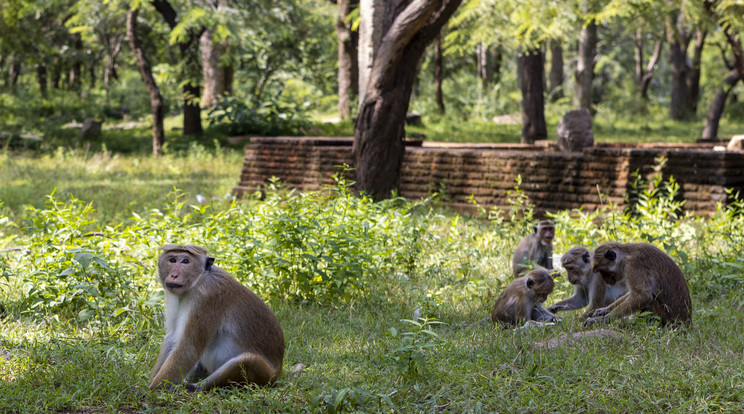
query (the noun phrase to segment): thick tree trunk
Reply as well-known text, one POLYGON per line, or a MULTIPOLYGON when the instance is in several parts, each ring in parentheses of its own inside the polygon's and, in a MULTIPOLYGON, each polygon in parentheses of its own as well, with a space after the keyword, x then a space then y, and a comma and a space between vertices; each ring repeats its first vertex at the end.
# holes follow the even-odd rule
POLYGON ((716 93, 706 116, 706 121, 702 135, 702 139, 707 140, 713 140, 717 138, 719 123, 725 107, 726 101, 733 88, 742 78, 736 69, 732 69, 729 73, 721 86, 716 93))
POLYGON ((518 57, 519 82, 522 93, 522 130, 521 143, 526 144, 533 144, 535 140, 547 138, 547 129, 544 112, 544 87, 543 89, 544 70, 543 57, 540 49, 535 49, 527 52, 518 57))
POLYGON ((549 75, 549 91, 553 100, 559 99, 563 97, 563 92, 562 90, 564 79, 562 44, 558 41, 552 41, 550 49, 551 53, 551 65, 549 75))
POLYGON ((128 42, 136 59, 137 64, 144 82, 148 90, 150 98, 151 110, 153 118, 153 155, 157 157, 165 141, 163 124, 164 114, 164 105, 162 97, 152 74, 152 69, 138 38, 136 32, 136 22, 138 10, 130 9, 128 12, 126 25, 128 42))
POLYGON ((591 109, 592 99, 592 90, 594 63, 596 54, 597 34, 597 25, 593 20, 585 25, 581 28, 580 36, 577 67, 576 74, 576 92, 574 98, 574 105, 578 108, 584 108, 591 109))
POLYGON ((361 108, 365 95, 369 79, 373 66, 377 52, 381 42, 383 31, 383 14, 385 11, 385 0, 360 0, 360 21, 358 29, 359 33, 358 50, 358 94, 359 108, 361 108))
POLYGON ((338 12, 336 22, 336 30, 338 45, 338 111, 341 119, 347 120, 351 118, 351 109, 352 99, 358 92, 358 63, 357 56, 358 32, 351 30, 352 22, 346 22, 347 17, 355 7, 359 4, 359 0, 337 0, 337 7, 338 12))
POLYGON ((437 105, 439 114, 445 114, 445 106, 443 98, 442 86, 443 80, 443 66, 442 61, 441 38, 441 34, 436 37, 434 44, 434 70, 435 92, 437 105))
MULTIPOLYGON (((460 4, 461 0, 415 0, 397 4, 388 8, 380 20, 382 25, 373 28, 379 31, 379 44, 369 71, 364 93, 360 88, 361 104, 356 126, 353 149, 357 189, 379 199, 389 197, 398 185, 404 150, 403 144, 405 116, 408 106, 418 63, 426 47, 435 37, 460 4)), ((362 77, 362 44, 371 44, 360 32, 360 80, 362 77)), ((371 11, 360 10, 362 18, 360 27, 364 25, 365 16, 369 16, 371 11)), ((374 39, 374 34, 366 33, 374 39)))
POLYGON ((690 105, 690 92, 688 84, 688 77, 690 68, 687 59, 687 49, 690 39, 689 35, 684 28, 681 27, 681 22, 684 18, 684 12, 680 11, 674 20, 670 17, 666 17, 667 34, 667 42, 669 45, 669 55, 668 59, 670 68, 672 74, 670 104, 670 119, 675 120, 687 120, 691 118, 690 105))
POLYGON ((202 105, 206 107, 213 106, 217 104, 221 95, 226 93, 226 67, 220 64, 220 60, 228 48, 226 43, 219 43, 215 44, 213 41, 213 33, 209 30, 205 30, 200 37, 200 46, 203 76, 204 80, 204 88, 202 100, 202 105))
MULTIPOLYGON (((201 114, 199 101, 200 93, 200 87, 197 81, 193 81, 184 83, 182 90, 184 106, 183 115, 183 135, 200 135, 203 131, 201 121, 201 114)), ((202 35, 190 31, 188 40, 178 44, 181 59, 183 60, 183 69, 182 77, 186 79, 195 79, 199 69, 197 53, 192 47, 196 44, 196 39, 202 35)), ((161 15, 172 30, 177 24, 177 12, 167 0, 151 0, 152 4, 161 15)))
POLYGON ((47 70, 46 66, 42 64, 38 64, 36 69, 37 80, 39 87, 40 94, 42 98, 47 98, 48 95, 47 90, 47 70))

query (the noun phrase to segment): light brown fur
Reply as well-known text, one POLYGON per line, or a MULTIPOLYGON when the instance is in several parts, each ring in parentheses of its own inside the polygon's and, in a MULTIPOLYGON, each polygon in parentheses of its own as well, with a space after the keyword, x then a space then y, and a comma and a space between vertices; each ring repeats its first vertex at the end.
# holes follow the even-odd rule
POLYGON ((513 277, 516 278, 522 274, 529 270, 529 264, 539 265, 549 270, 553 270, 552 259, 552 241, 555 235, 555 229, 553 221, 549 220, 541 220, 535 228, 534 233, 527 235, 520 241, 515 250, 512 261, 513 277))
POLYGON ((595 310, 609 305, 628 291, 625 281, 619 281, 615 286, 607 286, 599 273, 594 272, 591 267, 592 255, 588 249, 582 246, 578 246, 571 249, 561 257, 561 264, 565 268, 569 282, 574 285, 574 294, 569 298, 554 304, 547 309, 554 313, 560 311, 579 309, 589 305, 587 310, 581 317, 587 317, 595 310))
POLYGON ((560 319, 543 308, 541 304, 553 290, 554 284, 552 277, 546 269, 536 269, 528 272, 525 276, 515 279, 499 296, 493 308, 491 317, 493 322, 501 322, 507 324, 518 324, 529 320, 552 321, 560 319))
POLYGON ((659 317, 663 324, 684 322, 690 324, 692 315, 692 306, 687 282, 681 270, 668 255, 653 245, 645 243, 624 244, 616 243, 608 243, 598 247, 595 251, 592 263, 593 271, 600 273, 606 284, 613 285, 621 281, 626 281, 629 292, 605 308, 597 309, 586 322, 587 325, 599 321, 605 322, 611 319, 625 316, 640 311, 648 311, 659 317))
POLYGON ((166 293, 166 333, 161 350, 150 376, 149 389, 179 384, 185 380, 188 389, 205 389, 237 383, 254 383, 261 385, 273 383, 281 374, 284 351, 284 337, 279 321, 269 308, 260 298, 222 269, 212 265, 214 259, 207 256, 207 250, 199 246, 187 245, 168 245, 161 248, 163 252, 158 261, 159 279, 166 293), (203 384, 198 388, 190 382, 202 380, 203 384))

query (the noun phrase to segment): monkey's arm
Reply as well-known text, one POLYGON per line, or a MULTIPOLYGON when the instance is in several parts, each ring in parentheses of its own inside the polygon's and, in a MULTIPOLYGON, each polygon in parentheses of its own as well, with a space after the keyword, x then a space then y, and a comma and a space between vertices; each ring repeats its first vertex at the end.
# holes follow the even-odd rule
POLYGON ((544 308, 543 303, 536 303, 532 310, 531 315, 531 319, 538 321, 559 321, 562 319, 555 315, 548 310, 544 308))
POLYGON ((604 282, 600 280, 595 280, 589 287, 589 307, 586 312, 581 316, 587 317, 591 314, 596 310, 603 307, 605 305, 606 291, 606 286, 604 282))
POLYGON ((579 309, 585 307, 588 303, 585 291, 583 286, 577 285, 574 291, 574 295, 564 300, 558 302, 552 305, 548 309, 548 311, 553 312, 563 311, 570 310, 579 309))
POLYGON ((153 379, 160 370, 164 362, 173 349, 173 345, 172 340, 169 335, 166 335, 163 341, 160 352, 152 371, 149 378, 151 383, 153 379))
POLYGON ((173 350, 166 356, 160 368, 150 382, 149 388, 153 389, 161 386, 168 382, 172 384, 179 384, 195 367, 200 357, 207 345, 209 341, 214 335, 218 327, 217 321, 208 321, 201 317, 197 314, 190 317, 183 334, 178 338, 173 339, 178 341, 174 346, 173 350))

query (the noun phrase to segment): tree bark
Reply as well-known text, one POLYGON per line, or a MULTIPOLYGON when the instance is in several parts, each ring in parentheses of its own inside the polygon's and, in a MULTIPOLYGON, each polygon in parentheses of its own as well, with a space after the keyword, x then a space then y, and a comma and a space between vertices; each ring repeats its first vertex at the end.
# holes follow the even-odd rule
POLYGON ((215 44, 213 40, 213 34, 211 30, 205 30, 200 37, 200 46, 203 76, 204 80, 204 89, 201 104, 206 107, 217 105, 220 95, 224 94, 226 89, 225 84, 225 68, 220 64, 220 60, 227 48, 226 44, 222 43, 215 44))
POLYGON ((445 104, 444 104, 442 87, 443 79, 443 66, 442 61, 441 38, 441 34, 436 37, 434 44, 434 74, 436 102, 437 103, 438 111, 440 115, 445 113, 445 104))
POLYGON ((104 71, 103 82, 104 87, 108 88, 112 79, 118 79, 116 59, 121 50, 122 38, 121 36, 115 36, 106 43, 108 43, 105 67, 104 71))
POLYGON ((47 87, 47 70, 46 66, 42 64, 38 64, 36 70, 37 77, 37 81, 39 86, 39 91, 42 98, 48 98, 47 87))
POLYGON ((644 45, 643 34, 642 30, 638 29, 635 35, 635 65, 636 83, 638 86, 638 95, 644 100, 648 100, 648 90, 652 79, 660 59, 663 43, 660 39, 655 42, 654 50, 651 57, 644 68, 643 64, 644 58, 644 53, 643 49, 644 45))
POLYGON ((687 49, 690 39, 689 35, 684 28, 680 26, 685 17, 684 12, 680 10, 677 16, 673 19, 669 16, 666 17, 667 37, 667 41, 670 51, 668 59, 670 67, 672 73, 670 111, 670 119, 675 120, 689 120, 691 116, 689 101, 691 96, 688 85, 688 75, 690 68, 687 61, 687 49))
POLYGON ((8 90, 14 91, 21 73, 21 65, 19 61, 13 56, 10 60, 8 67, 8 90))
MULTIPOLYGON (((198 69, 198 59, 197 54, 192 48, 201 34, 190 32, 188 40, 178 44, 181 59, 183 60, 184 68, 182 75, 183 79, 189 79, 182 85, 182 90, 184 106, 183 113, 183 135, 200 135, 203 131, 201 120, 201 110, 199 102, 200 95, 200 84, 195 80, 198 69)), ((177 24, 177 12, 167 0, 151 0, 152 4, 161 15, 172 30, 177 24)))
POLYGON ((703 130, 702 137, 703 140, 715 140, 717 136, 720 119, 722 116, 728 96, 736 84, 743 78, 736 69, 732 69, 729 73, 716 93, 706 116, 706 122, 703 130))
POLYGON ((364 101, 369 77, 373 66, 377 51, 381 42, 383 31, 383 20, 385 9, 385 0, 360 0, 360 23, 358 29, 359 33, 358 50, 358 93, 359 109, 364 101))
POLYGON ((547 129, 544 112, 544 66, 543 55, 540 49, 530 50, 519 56, 518 61, 518 66, 520 83, 520 87, 522 94, 522 130, 521 143, 526 144, 534 144, 535 140, 547 138, 547 129))
MULTIPOLYGON (((367 32, 367 36, 381 40, 376 49, 364 92, 360 88, 361 104, 356 126, 353 149, 357 189, 379 199, 389 197, 398 186, 404 149, 403 143, 405 118, 416 72, 417 65, 426 47, 435 37, 460 4, 462 0, 414 0, 396 2, 385 9, 385 13, 381 18, 382 25, 377 27, 379 35, 367 32)), ((360 33, 360 78, 362 78, 362 45, 372 43, 360 33)), ((360 10, 364 25, 364 16, 369 16, 372 10, 360 10)))
POLYGON ((549 76, 549 91, 552 99, 555 100, 559 99, 563 97, 563 92, 562 90, 564 79, 562 44, 558 41, 552 41, 550 49, 551 53, 551 66, 549 76))
POLYGON ((81 61, 80 57, 82 53, 83 45, 81 37, 78 33, 77 35, 74 35, 75 39, 73 44, 75 51, 74 57, 74 61, 69 73, 69 84, 71 89, 75 91, 81 91, 81 61))
POLYGON ((696 113, 699 100, 699 89, 701 71, 702 53, 705 43, 707 32, 699 29, 696 30, 695 41, 692 60, 692 64, 688 72, 687 85, 689 92, 688 109, 692 115, 696 113))
POLYGON ((478 76, 481 81, 481 85, 484 90, 487 89, 489 82, 488 57, 488 45, 483 41, 476 46, 476 65, 478 76))
POLYGON ((152 68, 136 33, 136 21, 139 10, 133 9, 128 10, 126 26, 127 30, 127 39, 134 55, 143 80, 147 88, 150 97, 151 111, 153 119, 153 156, 157 157, 165 141, 163 124, 164 116, 164 105, 162 96, 152 74, 152 68))
POLYGON ((579 108, 584 108, 591 109, 592 101, 592 88, 594 64, 596 55, 597 33, 597 23, 593 20, 584 25, 581 30, 580 36, 577 67, 576 74, 576 92, 574 98, 574 105, 579 108))
POLYGON ((347 17, 355 7, 359 4, 359 0, 337 0, 337 7, 338 12, 336 22, 336 30, 338 45, 338 111, 341 119, 347 120, 351 118, 351 107, 352 97, 358 93, 359 88, 357 52, 359 39, 358 32, 351 30, 352 22, 346 22, 347 17))

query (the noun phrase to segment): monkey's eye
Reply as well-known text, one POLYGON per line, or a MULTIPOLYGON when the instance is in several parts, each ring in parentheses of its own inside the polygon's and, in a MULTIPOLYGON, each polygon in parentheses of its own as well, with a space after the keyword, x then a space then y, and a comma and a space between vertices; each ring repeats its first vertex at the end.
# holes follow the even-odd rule
POLYGON ((172 263, 176 263, 177 261, 178 260, 174 257, 170 257, 172 258, 169 258, 169 262, 172 263))
POLYGON ((181 260, 181 263, 186 264, 190 263, 189 259, 187 258, 185 258, 181 260))

